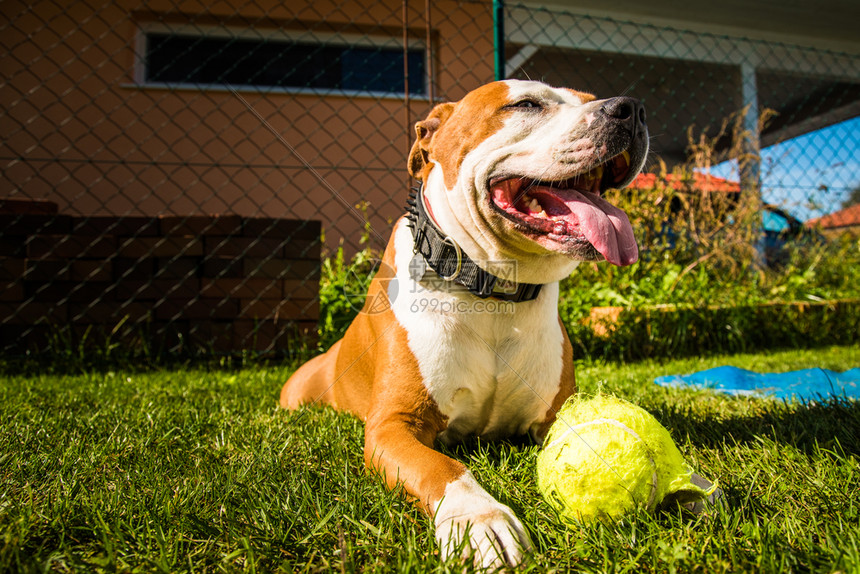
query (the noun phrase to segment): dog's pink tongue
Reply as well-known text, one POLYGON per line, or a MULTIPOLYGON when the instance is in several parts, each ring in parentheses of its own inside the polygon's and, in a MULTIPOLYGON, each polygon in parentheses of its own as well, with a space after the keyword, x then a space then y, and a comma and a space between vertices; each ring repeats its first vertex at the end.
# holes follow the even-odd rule
POLYGON ((576 221, 570 221, 571 224, 578 221, 580 230, 587 240, 611 263, 617 265, 630 265, 638 260, 638 246, 634 237, 633 230, 626 213, 597 195, 591 193, 585 194, 575 190, 564 190, 560 196, 576 221))

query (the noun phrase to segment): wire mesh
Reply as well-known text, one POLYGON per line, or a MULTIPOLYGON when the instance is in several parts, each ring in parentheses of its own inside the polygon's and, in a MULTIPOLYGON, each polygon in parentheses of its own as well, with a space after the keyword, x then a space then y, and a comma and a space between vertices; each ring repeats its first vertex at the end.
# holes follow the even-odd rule
MULTIPOLYGON (((362 234, 376 250, 384 247, 392 222, 401 215, 409 184, 405 168, 413 124, 438 101, 455 100, 494 77, 493 2, 444 0, 430 3, 359 0, 221 2, 210 6, 176 0, 104 2, 100 0, 13 2, 4 2, 0 134, 0 347, 6 352, 32 351, 91 336, 97 327, 106 337, 178 351, 284 350, 314 332, 319 313, 320 259, 342 245, 348 254, 363 248, 362 234)), ((852 55, 511 5, 504 12, 506 77, 538 79, 607 96, 628 93, 646 101, 654 154, 671 164, 689 158, 689 127, 713 136, 727 115, 775 110, 777 114, 760 134, 763 197, 806 219, 833 212, 857 190, 856 161, 859 145, 860 58, 852 55)), ((738 166, 729 161, 714 169, 728 179, 739 180, 738 166)))

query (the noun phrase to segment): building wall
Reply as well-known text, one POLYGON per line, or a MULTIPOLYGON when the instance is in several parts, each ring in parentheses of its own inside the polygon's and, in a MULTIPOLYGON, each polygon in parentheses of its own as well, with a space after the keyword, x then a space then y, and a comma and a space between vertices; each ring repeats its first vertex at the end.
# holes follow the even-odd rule
MULTIPOLYGON (((11 15, 11 25, 0 41, 7 55, 0 64, 5 82, 0 88, 4 111, 0 117, 2 172, 0 196, 54 201, 64 215, 231 215, 321 219, 330 244, 345 236, 350 243, 364 229, 361 213, 353 207, 364 199, 372 227, 385 237, 388 223, 401 214, 408 184, 404 163, 414 122, 429 110, 429 100, 411 98, 408 114, 403 96, 311 95, 273 91, 241 90, 245 103, 230 91, 215 89, 168 89, 141 85, 135 77, 137 32, 142 22, 251 30, 283 30, 394 38, 402 38, 402 2, 368 0, 344 2, 323 1, 282 3, 271 0, 211 3, 175 0, 103 2, 92 0, 72 4, 4 2, 4 13, 11 15), (319 173, 315 176, 284 142, 290 145, 319 173), (282 141, 265 126, 260 116, 281 136, 282 141)), ((488 3, 433 2, 432 20, 433 78, 437 99, 456 99, 475 86, 492 79, 492 14, 488 3)), ((410 40, 426 39, 424 4, 412 2, 406 14, 410 40)))
POLYGON ((106 348, 110 344, 187 354, 249 350, 277 354, 316 342, 316 328, 319 315, 320 226, 318 221, 220 216, 165 216, 155 217, 73 216, 58 214, 54 203, 0 201, 0 349, 15 354, 50 348, 62 340, 106 348))

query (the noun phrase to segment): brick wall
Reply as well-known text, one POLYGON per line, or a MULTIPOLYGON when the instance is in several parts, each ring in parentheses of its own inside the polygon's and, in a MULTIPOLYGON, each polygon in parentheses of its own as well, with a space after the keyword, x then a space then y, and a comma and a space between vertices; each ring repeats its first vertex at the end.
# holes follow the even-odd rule
POLYGON ((319 312, 320 222, 235 216, 155 217, 76 217, 58 214, 55 205, 48 202, 0 200, 0 351, 40 350, 57 343, 58 335, 76 342, 84 338, 153 345, 171 352, 283 351, 300 343, 300 337, 314 337, 319 312))

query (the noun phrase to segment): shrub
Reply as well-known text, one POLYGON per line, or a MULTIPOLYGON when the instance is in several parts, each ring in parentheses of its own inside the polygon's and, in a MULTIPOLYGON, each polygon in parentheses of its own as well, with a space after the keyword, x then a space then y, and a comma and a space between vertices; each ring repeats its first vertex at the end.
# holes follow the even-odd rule
MULTIPOLYGON (((621 268, 604 263, 584 263, 561 284, 560 314, 582 354, 627 359, 678 354, 729 352, 754 348, 835 343, 860 330, 857 303, 835 303, 813 306, 785 305, 798 302, 817 303, 860 299, 860 239, 846 237, 833 241, 805 241, 788 247, 780 267, 763 266, 761 252, 762 203, 755 186, 743 185, 739 192, 709 191, 697 187, 710 166, 734 157, 741 173, 745 173, 752 159, 741 125, 742 113, 726 120, 714 136, 688 134, 689 162, 669 170, 664 162, 658 164, 652 186, 609 191, 606 198, 628 212, 641 247, 640 260, 633 265, 621 268), (593 306, 623 307, 608 334, 595 333, 588 321, 593 306), (725 137, 732 142, 725 151, 717 153, 717 143, 725 137)), ((376 255, 366 248, 347 262, 341 248, 324 261, 321 285, 320 344, 325 349, 341 336, 356 312, 343 293, 357 293, 367 282, 376 255)), ((767 121, 771 112, 764 112, 761 122, 767 121)))

